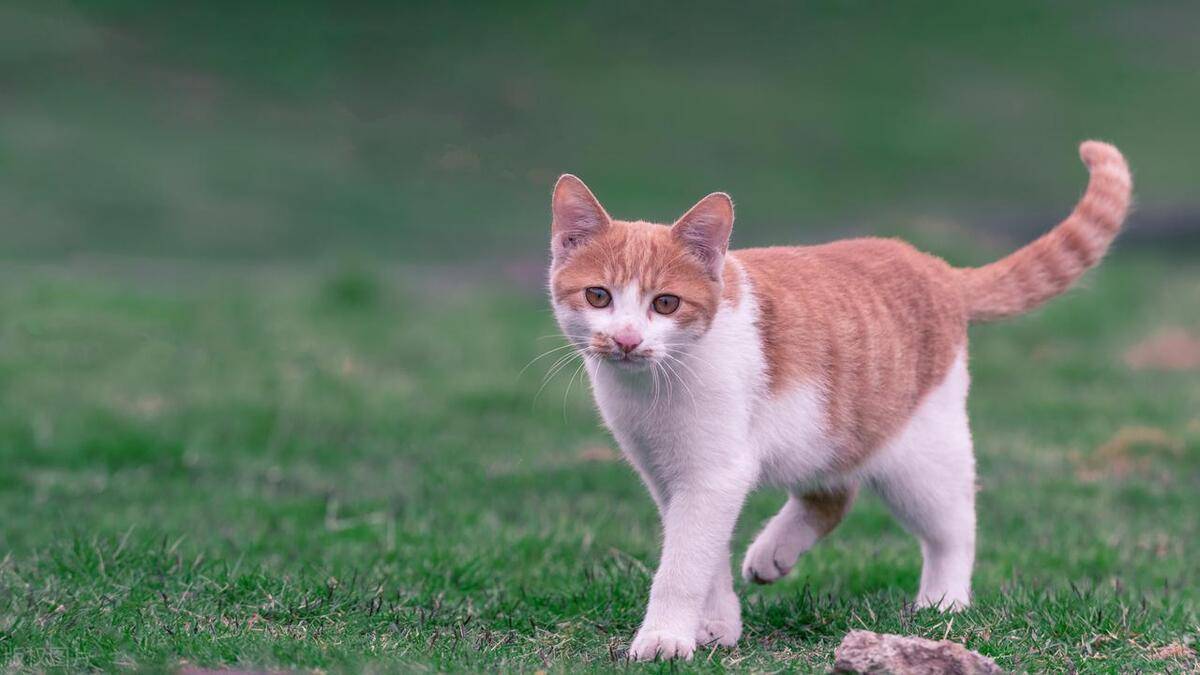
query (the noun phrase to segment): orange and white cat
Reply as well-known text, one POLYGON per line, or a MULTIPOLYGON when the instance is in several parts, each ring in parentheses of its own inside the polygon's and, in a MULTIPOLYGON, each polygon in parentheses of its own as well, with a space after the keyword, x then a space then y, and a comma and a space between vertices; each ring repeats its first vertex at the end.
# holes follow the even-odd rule
POLYGON ((1016 316, 1061 293, 1100 260, 1126 217, 1132 181, 1123 156, 1111 145, 1088 140, 1079 151, 1091 174, 1087 191, 1070 216, 1045 236, 999 261, 979 268, 956 268, 901 241, 867 238, 814 246, 727 250, 734 218, 732 199, 722 192, 706 196, 671 226, 612 219, 580 179, 564 174, 554 187, 550 286, 554 312, 563 332, 583 355, 600 414, 658 505, 665 538, 645 617, 629 651, 632 659, 690 658, 698 644, 734 645, 741 634, 741 616, 730 567, 730 538, 748 492, 762 483, 785 487, 791 495, 750 546, 741 568, 746 580, 768 584, 787 574, 802 554, 839 524, 862 484, 878 492, 904 526, 919 538, 924 562, 916 604, 954 610, 969 605, 975 545, 974 461, 967 409, 967 323, 1016 316))

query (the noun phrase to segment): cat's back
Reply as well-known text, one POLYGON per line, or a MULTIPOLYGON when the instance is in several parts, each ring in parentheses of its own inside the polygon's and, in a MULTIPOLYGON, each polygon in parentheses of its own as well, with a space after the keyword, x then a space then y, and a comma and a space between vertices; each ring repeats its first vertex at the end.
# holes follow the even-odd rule
MULTIPOLYGON (((941 258, 922 252, 903 240, 867 237, 809 246, 785 246, 743 249, 732 252, 748 271, 761 292, 806 290, 810 294, 824 295, 824 291, 842 292, 863 290, 862 300, 871 296, 864 291, 874 288, 882 295, 896 301, 936 299, 945 301, 948 305, 944 309, 952 312, 954 304, 962 304, 961 291, 957 286, 953 268, 941 258)), ((959 314, 966 322, 965 306, 959 314)))
POLYGON ((826 393, 830 431, 845 442, 850 455, 866 454, 907 420, 923 395, 943 380, 953 361, 965 349, 967 310, 953 270, 947 263, 896 239, 862 238, 815 246, 758 248, 733 251, 733 256, 745 269, 758 309, 758 327, 767 364, 768 383, 771 394, 779 397, 799 386, 816 385, 826 393))

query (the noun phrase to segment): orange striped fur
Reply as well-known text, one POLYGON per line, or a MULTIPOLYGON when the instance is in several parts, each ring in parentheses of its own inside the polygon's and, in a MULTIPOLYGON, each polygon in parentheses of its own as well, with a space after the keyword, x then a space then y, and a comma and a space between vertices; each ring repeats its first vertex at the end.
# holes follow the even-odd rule
POLYGON ((1120 230, 1131 204, 1132 179, 1126 161, 1115 147, 1098 141, 1089 141, 1081 144, 1080 155, 1092 175, 1087 190, 1074 210, 1061 224, 1034 242, 1002 260, 980 268, 958 271, 959 282, 968 301, 968 313, 971 320, 991 320, 1013 316, 1030 310, 1066 290, 1085 272, 1098 263, 1120 230))

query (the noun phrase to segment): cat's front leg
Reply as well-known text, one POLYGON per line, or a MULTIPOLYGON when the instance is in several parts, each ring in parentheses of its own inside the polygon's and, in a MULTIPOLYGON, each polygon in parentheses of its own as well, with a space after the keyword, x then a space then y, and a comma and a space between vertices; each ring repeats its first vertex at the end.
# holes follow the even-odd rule
POLYGON ((728 552, 724 552, 718 565, 702 613, 701 620, 696 632, 697 648, 713 646, 734 647, 739 640, 742 628, 740 608, 740 601, 733 587, 733 579, 728 552))
POLYGON ((663 509, 664 544, 660 564, 654 578, 645 619, 630 648, 630 657, 636 660, 652 660, 656 658, 692 658, 708 598, 720 566, 728 567, 729 542, 740 510, 753 483, 753 468, 724 461, 720 466, 704 467, 703 475, 688 476, 672 487, 663 509))

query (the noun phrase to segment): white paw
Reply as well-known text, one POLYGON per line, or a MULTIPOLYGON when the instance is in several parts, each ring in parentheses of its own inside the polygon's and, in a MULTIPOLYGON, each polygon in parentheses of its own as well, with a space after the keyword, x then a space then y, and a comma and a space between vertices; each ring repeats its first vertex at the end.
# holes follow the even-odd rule
POLYGON ((742 627, 740 618, 732 621, 727 620, 709 619, 702 620, 697 630, 695 641, 699 647, 710 647, 716 645, 724 647, 732 647, 736 645, 740 637, 742 627))
POLYGON ((777 536, 769 526, 756 538, 747 551, 743 561, 742 574, 746 581, 761 584, 773 583, 790 572, 801 554, 811 546, 812 542, 797 533, 791 533, 791 536, 777 536))
POLYGON ((693 635, 686 636, 673 633, 668 631, 648 630, 643 629, 638 633, 630 647, 629 652, 630 659, 638 661, 650 661, 659 658, 665 660, 678 658, 686 660, 691 660, 697 643, 693 635))
POLYGON ((740 602, 734 590, 730 587, 711 592, 702 614, 702 618, 696 631, 696 642, 699 647, 710 647, 716 645, 727 647, 734 646, 740 637, 742 628, 740 602))
POLYGON ((915 605, 916 609, 933 608, 941 612, 946 612, 957 613, 969 607, 970 603, 969 593, 943 594, 939 594, 935 597, 931 594, 926 594, 922 593, 917 599, 915 605))

